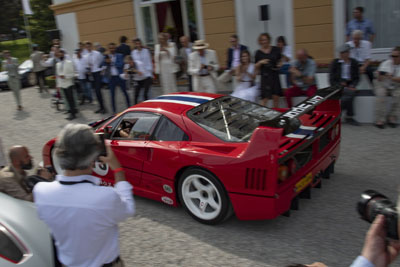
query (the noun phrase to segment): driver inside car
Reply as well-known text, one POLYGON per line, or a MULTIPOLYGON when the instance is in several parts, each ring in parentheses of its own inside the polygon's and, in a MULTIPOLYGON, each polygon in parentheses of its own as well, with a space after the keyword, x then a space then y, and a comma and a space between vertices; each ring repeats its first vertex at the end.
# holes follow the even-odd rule
POLYGON ((130 133, 133 126, 133 124, 128 121, 122 121, 118 130, 119 136, 124 138, 128 138, 130 133))

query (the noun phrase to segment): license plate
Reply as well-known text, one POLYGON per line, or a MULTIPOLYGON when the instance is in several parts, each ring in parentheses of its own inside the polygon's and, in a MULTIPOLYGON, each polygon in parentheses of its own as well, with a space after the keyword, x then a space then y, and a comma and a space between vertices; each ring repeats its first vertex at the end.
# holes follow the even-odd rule
POLYGON ((299 192, 301 191, 311 183, 313 177, 312 173, 308 173, 307 175, 298 182, 296 183, 295 188, 295 192, 299 192))

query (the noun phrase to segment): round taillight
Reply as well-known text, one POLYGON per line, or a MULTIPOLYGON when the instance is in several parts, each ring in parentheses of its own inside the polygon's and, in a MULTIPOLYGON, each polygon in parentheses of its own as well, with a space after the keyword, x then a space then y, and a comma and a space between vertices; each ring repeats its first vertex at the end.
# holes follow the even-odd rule
POLYGON ((336 136, 336 133, 335 128, 336 127, 332 128, 330 132, 330 136, 331 140, 334 140, 336 136))
POLYGON ((289 174, 289 168, 285 165, 280 165, 278 169, 278 178, 279 182, 283 182, 288 178, 289 174))

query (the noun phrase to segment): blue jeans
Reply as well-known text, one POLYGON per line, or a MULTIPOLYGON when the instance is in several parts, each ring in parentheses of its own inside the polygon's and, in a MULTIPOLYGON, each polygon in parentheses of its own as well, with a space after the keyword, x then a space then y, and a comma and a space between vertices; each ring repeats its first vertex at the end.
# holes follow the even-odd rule
POLYGON ((92 92, 91 83, 89 82, 85 79, 79 79, 79 84, 84 97, 90 101, 92 101, 92 92))
POLYGON ((287 63, 286 63, 282 65, 280 69, 280 74, 285 74, 286 78, 287 88, 291 87, 290 76, 289 70, 291 65, 287 63))
POLYGON ((115 97, 115 90, 116 86, 119 86, 121 89, 125 97, 127 105, 127 107, 130 107, 130 104, 129 97, 126 90, 126 81, 122 79, 118 76, 111 76, 109 86, 111 95, 112 107, 114 113, 116 112, 115 97))

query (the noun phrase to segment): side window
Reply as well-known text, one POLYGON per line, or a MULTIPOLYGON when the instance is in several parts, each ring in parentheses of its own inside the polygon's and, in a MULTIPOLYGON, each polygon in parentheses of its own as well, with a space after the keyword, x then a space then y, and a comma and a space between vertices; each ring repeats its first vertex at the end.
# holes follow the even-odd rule
POLYGON ((106 128, 111 128, 111 131, 113 131, 119 123, 121 120, 121 118, 117 118, 113 120, 113 121, 106 125, 106 128))
POLYGON ((125 114, 114 131, 111 139, 141 140, 149 140, 152 133, 156 124, 160 117, 160 115, 149 113, 133 112, 125 114))
POLYGON ((163 116, 160 120, 159 124, 158 124, 153 136, 152 140, 157 141, 186 141, 189 139, 185 132, 181 130, 181 129, 168 119, 167 118, 163 116))
MULTIPOLYGON (((5 259, 13 262, 18 263, 23 259, 24 253, 20 248, 12 237, 11 233, 4 227, 0 224, 0 258, 5 258, 5 259)), ((11 265, 13 265, 12 262, 11 265)))

